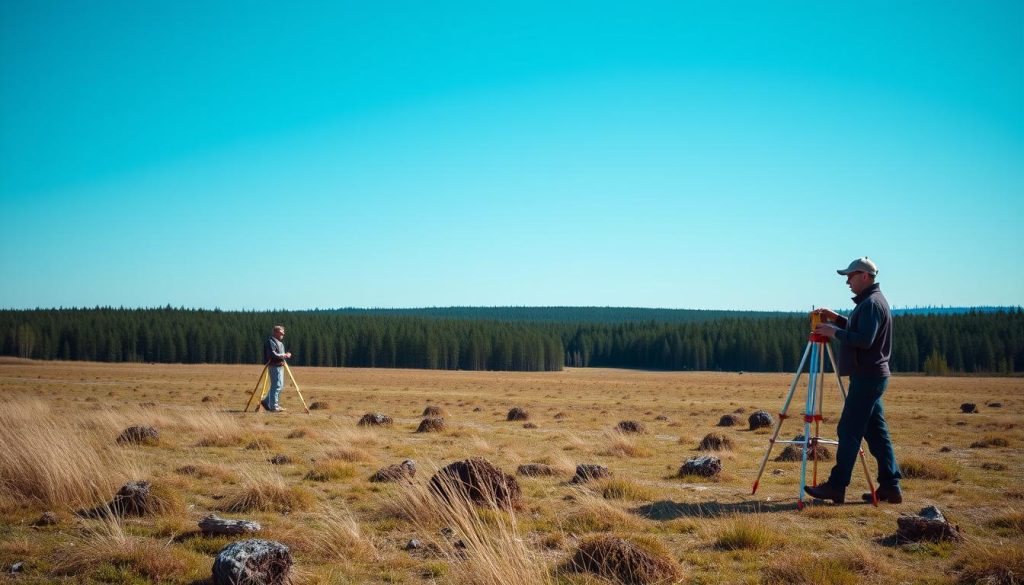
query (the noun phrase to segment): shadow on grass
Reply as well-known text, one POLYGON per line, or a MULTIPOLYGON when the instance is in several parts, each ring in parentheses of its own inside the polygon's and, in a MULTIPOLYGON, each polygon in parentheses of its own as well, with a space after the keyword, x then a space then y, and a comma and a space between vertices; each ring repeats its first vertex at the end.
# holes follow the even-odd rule
POLYGON ((715 501, 692 503, 680 503, 664 500, 633 508, 631 512, 647 519, 665 521, 679 518, 702 517, 713 517, 737 514, 797 511, 797 502, 766 502, 758 500, 752 500, 727 503, 715 501))
MULTIPOLYGON (((746 500, 738 502, 721 502, 715 501, 691 503, 681 503, 664 500, 640 506, 631 510, 632 513, 650 520, 666 521, 681 518, 706 517, 715 517, 738 514, 770 513, 777 512, 796 512, 798 509, 796 500, 789 501, 769 502, 758 500, 746 500)), ((871 505, 866 502, 850 502, 843 506, 852 506, 871 505)), ((818 500, 804 501, 809 505, 834 505, 822 503, 818 500)))

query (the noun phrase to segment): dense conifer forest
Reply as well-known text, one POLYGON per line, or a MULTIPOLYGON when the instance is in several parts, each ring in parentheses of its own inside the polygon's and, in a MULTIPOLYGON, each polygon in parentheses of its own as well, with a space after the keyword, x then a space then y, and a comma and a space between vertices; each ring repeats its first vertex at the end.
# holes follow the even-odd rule
MULTIPOLYGON (((285 340, 294 365, 485 370, 549 371, 570 367, 615 367, 668 370, 710 370, 788 372, 796 369, 807 340, 808 320, 805 314, 593 308, 467 308, 458 315, 442 315, 436 310, 341 310, 242 312, 167 308, 155 309, 49 309, 0 311, 0 355, 40 359, 181 363, 261 363, 261 347, 273 324, 284 324, 289 331, 285 340), (538 317, 529 319, 531 309, 538 317)), ((899 372, 1004 374, 1024 371, 1024 310, 1020 308, 982 312, 972 311, 959 314, 907 314, 895 316, 893 370, 899 372)))

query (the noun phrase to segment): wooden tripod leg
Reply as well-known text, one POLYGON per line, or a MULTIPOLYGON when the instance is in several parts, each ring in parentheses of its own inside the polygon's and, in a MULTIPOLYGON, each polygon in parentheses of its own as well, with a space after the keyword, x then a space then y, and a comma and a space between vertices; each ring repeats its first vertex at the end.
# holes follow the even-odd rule
POLYGON ((790 387, 783 407, 780 413, 778 422, 772 436, 769 440, 769 445, 762 461, 752 489, 752 495, 756 493, 759 485, 759 481, 765 469, 767 462, 779 433, 789 407, 796 387, 811 348, 809 343, 806 348, 790 387))
POLYGON ((262 408, 269 393, 270 385, 270 381, 269 368, 268 370, 268 375, 264 379, 264 380, 260 395, 260 398, 256 407, 255 411, 258 411, 262 408))
POLYGON ((859 454, 871 495, 872 504, 877 507, 878 505, 878 496, 872 481, 870 475, 863 449, 859 449, 859 454))
MULTIPOLYGON (((248 409, 261 386, 267 373, 270 361, 268 361, 265 365, 257 381, 256 385, 253 390, 243 412, 248 412, 248 409)), ((258 411, 258 405, 255 411, 258 411)))
POLYGON ((287 363, 288 362, 284 362, 284 366, 300 400, 306 413, 307 414, 311 414, 302 396, 299 386, 296 381, 287 363))

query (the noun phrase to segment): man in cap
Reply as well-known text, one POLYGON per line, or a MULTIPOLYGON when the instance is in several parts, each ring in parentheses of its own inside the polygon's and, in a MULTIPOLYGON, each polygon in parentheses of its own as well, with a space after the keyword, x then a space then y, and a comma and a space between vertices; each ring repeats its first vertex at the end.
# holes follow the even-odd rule
MULTIPOLYGON (((879 486, 876 493, 880 501, 895 503, 903 502, 899 482, 901 475, 895 457, 884 413, 882 398, 889 380, 893 329, 890 308, 876 281, 878 267, 871 259, 864 257, 852 261, 846 269, 837 270, 838 274, 845 276, 856 306, 848 318, 826 308, 816 309, 824 322, 816 327, 815 333, 839 341, 838 366, 840 376, 849 376, 848 393, 838 425, 838 445, 836 462, 827 481, 817 486, 806 486, 805 491, 813 497, 843 503, 862 440, 866 440, 871 454, 877 461, 879 486)), ((862 497, 871 502, 870 491, 862 497)))
POLYGON ((270 388, 266 397, 260 404, 269 412, 283 412, 284 410, 279 404, 279 396, 284 384, 283 367, 286 359, 290 359, 293 355, 285 350, 283 339, 286 333, 283 325, 275 325, 271 334, 266 340, 264 346, 264 361, 269 363, 270 388))

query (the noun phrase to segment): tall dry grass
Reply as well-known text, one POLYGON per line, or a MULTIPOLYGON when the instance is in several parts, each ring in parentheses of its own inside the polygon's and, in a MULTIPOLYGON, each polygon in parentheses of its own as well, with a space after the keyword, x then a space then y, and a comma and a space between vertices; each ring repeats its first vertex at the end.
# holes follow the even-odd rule
POLYGON ((326 561, 346 564, 374 562, 380 559, 380 554, 376 545, 362 530, 359 523, 353 516, 349 509, 343 505, 333 504, 322 506, 317 515, 311 544, 311 548, 326 561))
POLYGON ((84 413, 73 418, 54 414, 42 400, 10 401, 0 413, 0 495, 7 499, 36 501, 47 506, 67 509, 87 506, 109 498, 124 482, 143 477, 141 466, 124 450, 117 446, 102 419, 104 414, 84 413))
POLYGON ((438 497, 426 483, 405 483, 388 506, 393 510, 402 510, 421 535, 437 535, 439 526, 454 529, 454 538, 461 540, 463 546, 456 547, 451 541, 437 539, 433 541, 444 557, 450 561, 445 581, 465 585, 554 585, 556 581, 552 571, 540 553, 532 550, 520 533, 515 511, 498 511, 499 503, 491 501, 478 508, 468 498, 457 495, 463 493, 456 485, 447 486, 448 498, 438 497))
POLYGON ((133 536, 126 532, 120 518, 115 515, 111 515, 90 523, 84 530, 81 538, 59 549, 55 555, 52 571, 53 575, 80 575, 88 571, 94 571, 105 565, 115 572, 119 581, 134 582, 133 577, 138 576, 153 582, 177 582, 197 580, 208 571, 208 559, 200 555, 175 547, 169 542, 164 542, 133 536))

